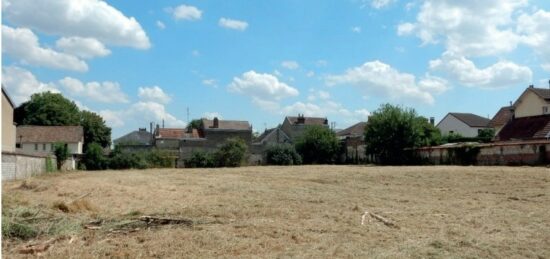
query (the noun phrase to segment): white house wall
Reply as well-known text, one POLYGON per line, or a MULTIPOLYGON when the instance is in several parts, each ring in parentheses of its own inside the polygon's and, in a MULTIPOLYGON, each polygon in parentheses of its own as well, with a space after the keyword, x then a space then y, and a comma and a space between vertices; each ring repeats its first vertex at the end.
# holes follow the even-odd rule
MULTIPOLYGON (((21 147, 22 150, 26 152, 38 152, 43 153, 47 152, 53 154, 53 143, 23 143, 21 147)), ((82 154, 82 144, 83 143, 80 142, 76 143, 69 143, 68 145, 69 153, 72 154, 82 154)))
POLYGON ((447 115, 437 126, 437 128, 439 128, 443 136, 444 135, 449 135, 450 133, 451 132, 462 135, 464 137, 477 137, 478 135, 478 129, 481 129, 479 128, 473 128, 469 126, 455 117, 451 115, 447 115))

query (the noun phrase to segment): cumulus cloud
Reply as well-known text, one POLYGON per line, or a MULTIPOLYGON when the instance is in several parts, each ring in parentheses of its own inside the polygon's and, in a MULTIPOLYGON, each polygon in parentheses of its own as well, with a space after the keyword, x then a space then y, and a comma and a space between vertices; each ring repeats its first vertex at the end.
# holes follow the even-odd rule
POLYGON ((80 80, 69 77, 65 77, 59 81, 60 85, 65 89, 68 94, 74 96, 85 97, 98 102, 111 103, 127 103, 128 99, 125 93, 123 93, 118 83, 114 82, 107 81, 103 82, 96 82, 94 81, 86 83, 81 82, 80 80))
POLYGON ((294 70, 298 68, 299 68, 299 66, 298 62, 290 60, 286 61, 281 62, 281 66, 287 69, 294 70))
POLYGON ((119 128, 128 125, 139 125, 145 122, 159 122, 164 120, 166 127, 185 127, 186 123, 183 121, 178 119, 173 115, 167 111, 165 105, 156 102, 148 101, 138 101, 140 102, 134 103, 124 110, 103 110, 98 113, 106 120, 108 125, 114 128, 119 128))
POLYGON ((206 86, 211 86, 209 87, 217 88, 218 86, 217 80, 215 79, 204 79, 203 81, 202 79, 202 84, 206 86))
POLYGON ((520 37, 515 33, 512 27, 513 23, 512 15, 517 10, 527 4, 527 0, 507 0, 465 1, 443 0, 425 0, 416 19, 415 23, 404 23, 398 26, 398 35, 414 34, 422 40, 423 44, 433 44, 442 41, 446 46, 447 50, 465 56, 487 56, 509 52, 515 49, 520 41, 520 37))
POLYGON ((56 47, 66 53, 77 56, 82 58, 86 58, 101 57, 109 55, 111 52, 99 41, 93 38, 69 37, 63 37, 56 41, 56 47))
POLYGON ((29 71, 19 67, 15 66, 8 66, 2 68, 2 84, 7 90, 11 98, 15 103, 17 105, 29 100, 31 95, 35 93, 43 92, 48 91, 55 92, 59 92, 55 84, 51 83, 45 83, 38 81, 34 75, 29 71))
POLYGON ((370 0, 370 6, 376 9, 380 9, 390 5, 392 3, 396 1, 394 0, 370 0))
POLYGON ((471 87, 494 88, 498 88, 531 82, 532 76, 532 71, 527 67, 518 65, 509 61, 500 61, 488 67, 480 69, 471 61, 462 56, 452 53, 446 52, 438 59, 430 61, 430 69, 434 71, 440 71, 457 81, 463 85, 471 87))
POLYGON ((203 114, 203 118, 206 118, 211 120, 215 118, 222 119, 223 119, 223 117, 220 113, 216 112, 206 112, 204 113, 203 114))
POLYGON ((258 73, 252 70, 244 73, 239 77, 234 77, 232 83, 228 87, 229 91, 238 93, 265 100, 273 99, 278 100, 289 97, 297 96, 299 93, 297 89, 282 82, 276 77, 270 74, 264 73, 258 73))
POLYGON ((523 14, 518 18, 517 31, 520 33, 522 42, 527 45, 533 48, 538 55, 542 58, 542 62, 541 67, 550 73, 550 32, 548 28, 550 25, 550 13, 543 10, 537 10, 533 15, 523 14))
POLYGON ((151 45, 148 36, 134 17, 127 17, 121 12, 104 1, 98 0, 77 1, 71 0, 43 1, 25 0, 4 0, 2 10, 3 18, 15 25, 26 27, 48 34, 71 37, 94 38, 105 44, 109 44, 132 47, 140 49, 148 49, 151 45))
POLYGON ((40 46, 38 38, 30 29, 24 28, 13 28, 3 25, 2 26, 2 38, 3 42, 2 47, 2 52, 5 53, 24 64, 44 67, 56 69, 72 70, 82 72, 87 71, 88 67, 86 63, 75 56, 69 54, 58 52, 48 48, 44 48, 40 46))
POLYGON ((249 24, 245 21, 236 20, 222 17, 218 22, 219 26, 229 29, 238 30, 243 31, 247 29, 248 25, 249 24))
MULTIPOLYGON (((431 92, 426 89, 430 81, 433 85, 437 77, 432 77, 421 80, 422 84, 417 81, 414 75, 406 73, 402 73, 388 65, 377 60, 365 63, 361 66, 348 69, 344 74, 338 75, 331 75, 326 78, 326 83, 330 86, 346 84, 354 85, 369 93, 389 98, 393 100, 414 101, 429 104, 434 104, 434 99, 433 95, 437 92, 431 92)), ((438 79, 440 83, 445 81, 442 79, 438 79)), ((437 91, 439 94, 441 91, 437 91)))
POLYGON ((196 7, 187 5, 180 5, 175 8, 171 9, 173 17, 176 20, 187 20, 192 21, 201 19, 202 15, 202 11, 196 7))
POLYGON ((169 103, 171 101, 171 97, 164 92, 159 86, 154 86, 152 87, 139 87, 138 90, 138 95, 140 99, 147 101, 152 101, 165 104, 169 103))
POLYGON ((159 29, 164 30, 166 27, 164 23, 160 21, 157 20, 156 23, 156 25, 159 29))

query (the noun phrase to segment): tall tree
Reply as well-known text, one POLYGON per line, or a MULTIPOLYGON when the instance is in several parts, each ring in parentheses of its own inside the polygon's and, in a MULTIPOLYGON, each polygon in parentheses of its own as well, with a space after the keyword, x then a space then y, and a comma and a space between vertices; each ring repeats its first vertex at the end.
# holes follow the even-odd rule
POLYGON ((74 125, 80 125, 80 117, 79 110, 75 103, 65 98, 59 93, 44 92, 42 93, 37 93, 32 95, 30 100, 24 103, 17 108, 15 114, 15 120, 18 124, 27 125, 61 126, 74 125))
POLYGON ((340 147, 338 140, 334 132, 332 132, 329 128, 315 125, 316 126, 308 126, 301 137, 297 139, 295 144, 296 150, 302 157, 304 164, 328 164, 332 163, 336 160, 340 147))
POLYGON ((84 110, 80 113, 81 117, 80 124, 84 129, 84 151, 89 143, 96 143, 103 147, 108 147, 111 143, 111 128, 107 127, 102 117, 95 113, 88 111, 84 110))
POLYGON ((378 157, 383 164, 404 164, 409 162, 411 157, 405 151, 406 148, 412 148, 427 145, 437 144, 441 141, 439 130, 428 123, 426 118, 418 116, 415 110, 389 104, 384 104, 370 116, 365 132, 366 153, 378 156, 378 157))

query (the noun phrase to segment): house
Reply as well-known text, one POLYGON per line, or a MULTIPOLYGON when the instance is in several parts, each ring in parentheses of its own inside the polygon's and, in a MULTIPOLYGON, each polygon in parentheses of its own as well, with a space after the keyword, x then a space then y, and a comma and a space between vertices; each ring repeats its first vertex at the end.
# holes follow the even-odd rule
POLYGON ((495 138, 496 141, 503 141, 526 140, 541 140, 550 138, 550 113, 545 115, 531 116, 525 117, 515 118, 507 123, 500 131, 495 138))
POLYGON ((486 118, 474 114, 468 113, 449 113, 435 126, 441 130, 442 135, 459 134, 464 137, 477 137, 481 130, 490 128, 489 124, 490 120, 486 118))
POLYGON ((3 86, 2 87, 2 146, 2 151, 14 152, 16 148, 16 127, 14 123, 14 110, 15 106, 13 102, 7 93, 3 86))
POLYGON ((514 113, 514 109, 513 106, 506 106, 501 108, 500 108, 498 112, 495 115, 490 121, 488 125, 490 127, 494 129, 495 131, 495 135, 505 126, 512 118, 514 113))
POLYGON ((20 149, 23 153, 40 154, 54 154, 54 145, 57 143, 64 143, 68 148, 71 158, 68 159, 69 163, 65 165, 69 169, 76 169, 76 163, 77 157, 83 154, 84 134, 82 126, 40 126, 25 125, 21 126, 17 126, 16 130, 17 142, 20 149))
POLYGON ((286 116, 280 128, 291 140, 293 142, 304 133, 306 127, 315 125, 324 127, 329 128, 328 120, 327 118, 313 117, 306 117, 302 114, 301 116, 299 113, 297 117, 291 116, 286 116))
POLYGON ((353 162, 358 163, 365 160, 366 158, 364 135, 367 124, 366 122, 359 122, 343 130, 337 132, 336 135, 343 145, 345 150, 344 157, 341 158, 342 162, 353 162))
POLYGON ((544 88, 536 88, 531 84, 520 96, 513 105, 514 109, 514 117, 517 118, 550 114, 550 89, 544 88))
POLYGON ((154 134, 154 146, 157 148, 163 149, 178 150, 180 145, 181 140, 188 138, 199 138, 198 133, 196 129, 194 129, 190 132, 185 128, 160 128, 157 124, 154 134))
POLYGON ((132 150, 143 150, 150 149, 153 145, 154 140, 152 132, 148 132, 146 128, 140 128, 137 130, 129 133, 121 137, 114 140, 113 142, 116 146, 121 148, 125 150, 129 149, 132 150))

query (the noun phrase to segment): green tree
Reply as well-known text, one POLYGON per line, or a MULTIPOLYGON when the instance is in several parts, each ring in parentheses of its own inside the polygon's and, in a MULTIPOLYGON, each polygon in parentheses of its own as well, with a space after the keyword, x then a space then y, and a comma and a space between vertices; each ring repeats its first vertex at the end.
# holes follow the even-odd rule
POLYGON ((486 128, 488 129, 483 129, 479 130, 478 134, 478 138, 480 138, 490 140, 495 136, 495 130, 492 128, 486 128))
POLYGON ((302 157, 303 163, 308 164, 322 164, 333 163, 336 159, 340 149, 340 145, 335 133, 326 127, 314 125, 315 126, 307 126, 302 136, 297 139, 295 145, 296 150, 302 157))
POLYGON ((55 143, 54 146, 54 154, 56 158, 57 162, 57 169, 60 170, 64 162, 66 161, 70 154, 69 153, 68 147, 66 143, 55 143))
POLYGON ((80 125, 83 126, 84 134, 84 149, 86 149, 89 143, 96 143, 103 147, 108 147, 111 143, 111 128, 106 126, 105 122, 102 117, 95 113, 85 110, 80 113, 80 125))
POLYGON ((224 167, 236 167, 240 166, 243 162, 248 149, 245 141, 240 138, 230 138, 223 144, 215 154, 215 157, 219 166, 224 167))
POLYGON ((299 165, 302 163, 302 159, 300 155, 296 151, 295 147, 289 144, 278 144, 276 145, 272 145, 267 148, 266 153, 266 160, 267 164, 276 165, 299 165))
POLYGON ((103 150, 101 146, 97 143, 90 143, 87 147, 86 151, 85 152, 83 162, 86 167, 87 170, 102 170, 107 168, 107 162, 108 162, 103 153, 103 150))
POLYGON ((188 159, 185 160, 185 167, 192 168, 211 168, 216 166, 215 160, 213 154, 207 152, 201 151, 193 151, 191 155, 188 159))
POLYGON ((65 98, 59 93, 44 92, 38 93, 32 95, 30 100, 20 105, 15 112, 15 122, 21 125, 33 125, 56 126, 80 125, 80 117, 79 110, 75 103, 65 98))
POLYGON ((426 118, 418 116, 415 110, 389 104, 384 104, 370 116, 365 132, 366 153, 377 156, 382 164, 401 164, 410 163, 412 158, 410 152, 406 152, 405 149, 418 147, 426 145, 438 144, 441 140, 439 131, 427 122, 426 118))
POLYGON ((190 133, 192 130, 193 129, 197 129, 197 130, 201 128, 202 126, 202 120, 200 119, 193 119, 192 121, 188 123, 187 128, 187 129, 190 133))

